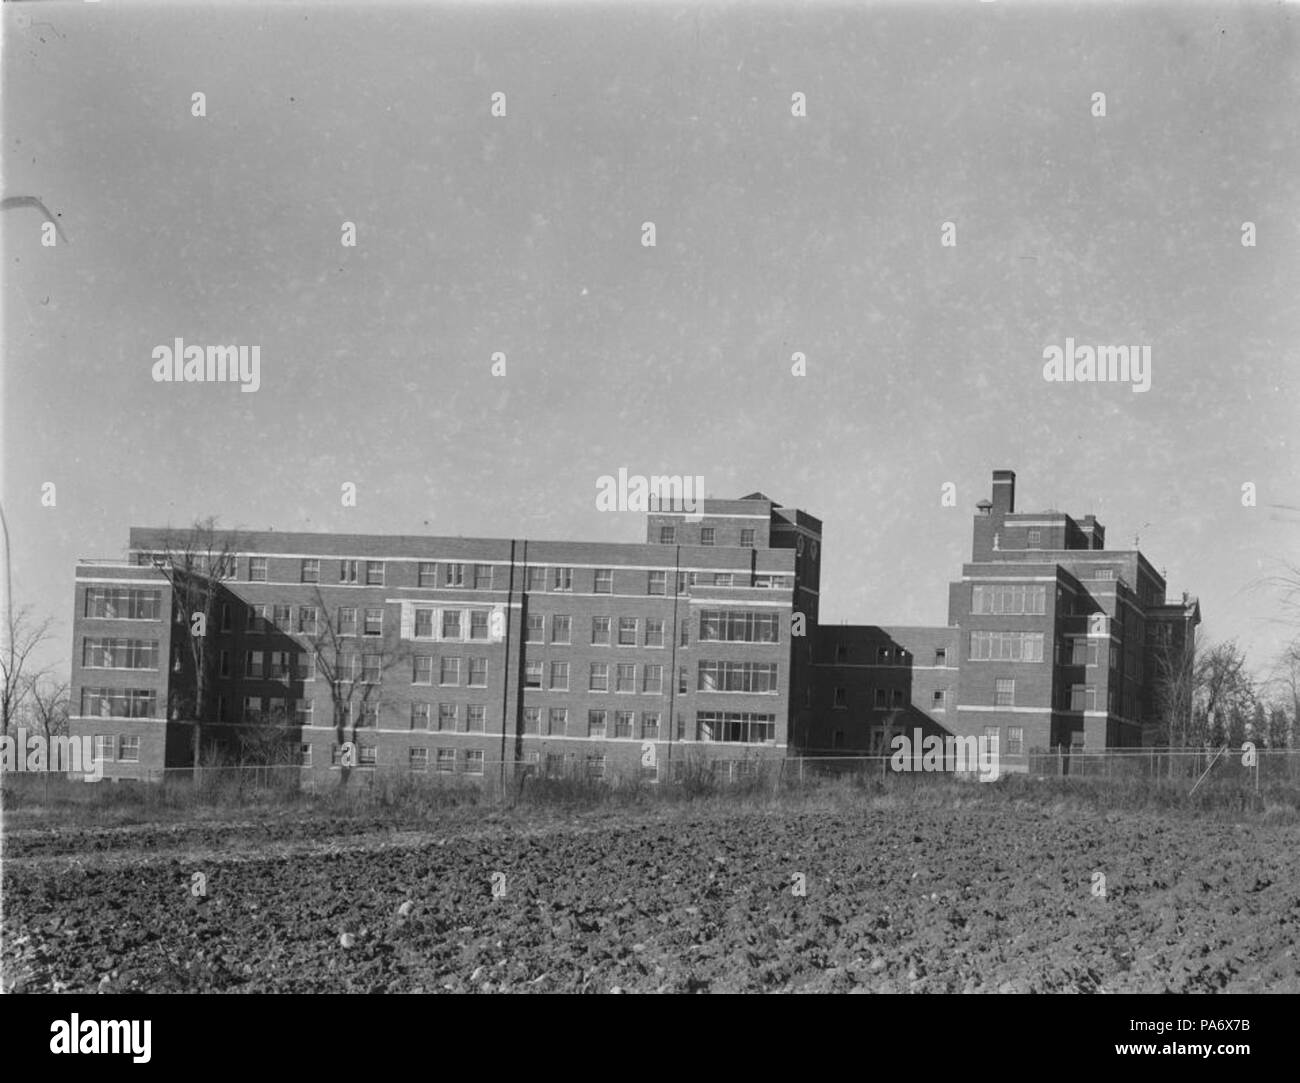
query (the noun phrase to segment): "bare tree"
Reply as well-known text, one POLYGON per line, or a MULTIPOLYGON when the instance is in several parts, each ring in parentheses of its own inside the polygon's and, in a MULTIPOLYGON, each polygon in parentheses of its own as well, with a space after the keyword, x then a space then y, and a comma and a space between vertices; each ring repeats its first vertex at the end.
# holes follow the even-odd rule
POLYGON ((1214 645, 1201 653, 1195 668, 1198 699, 1194 737, 1197 742, 1208 741, 1216 745, 1235 738, 1239 718, 1244 733, 1244 718, 1248 718, 1254 697, 1253 681, 1247 669, 1246 658, 1233 640, 1214 645))
POLYGON ((48 797, 50 772, 54 769, 53 752, 55 737, 66 735, 69 727, 70 701, 70 688, 68 682, 43 677, 33 681, 30 692, 30 714, 44 733, 48 759, 45 777, 45 790, 48 797))
POLYGON ((8 734, 10 727, 39 679, 44 676, 46 670, 35 667, 32 655, 49 638, 53 623, 51 619, 37 619, 29 607, 23 607, 6 618, 4 626, 4 641, 0 648, 0 734, 8 734))
MULTIPOLYGON (((366 635, 362 615, 353 607, 331 607, 318 586, 315 592, 315 623, 299 630, 308 643, 315 660, 316 677, 325 683, 330 695, 332 725, 338 745, 356 742, 357 730, 366 726, 370 712, 379 710, 387 703, 382 690, 385 675, 404 663, 409 665, 412 655, 410 644, 400 638, 400 629, 393 620, 384 619, 381 636, 366 635)), ((341 784, 346 784, 349 776, 349 765, 341 764, 341 784)))
POLYGON ((211 720, 214 698, 208 693, 215 679, 217 651, 211 644, 218 601, 224 594, 223 583, 235 578, 237 571, 238 534, 219 528, 214 517, 195 521, 189 530, 167 530, 160 541, 153 546, 150 561, 172 586, 175 614, 185 625, 183 636, 188 643, 187 654, 192 671, 190 686, 177 686, 171 707, 193 721, 193 762, 198 765, 200 758, 202 724, 211 720))
POLYGON ((1197 658, 1201 647, 1199 635, 1194 632, 1184 644, 1164 642, 1155 645, 1151 655, 1154 667, 1155 707, 1161 740, 1167 747, 1185 747, 1192 743, 1197 683, 1197 658))

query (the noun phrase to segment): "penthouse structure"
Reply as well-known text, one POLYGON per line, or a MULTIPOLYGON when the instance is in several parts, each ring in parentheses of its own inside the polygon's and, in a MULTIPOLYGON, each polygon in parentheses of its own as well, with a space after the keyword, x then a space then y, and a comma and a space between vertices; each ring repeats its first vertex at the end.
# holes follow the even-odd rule
POLYGON ((817 620, 821 521, 756 493, 738 500, 707 500, 697 512, 651 510, 643 545, 501 539, 254 532, 229 536, 227 555, 195 554, 195 532, 132 527, 126 562, 81 561, 76 570, 71 732, 94 737, 107 777, 151 778, 193 764, 196 747, 246 745, 259 732, 290 732, 289 748, 305 770, 319 773, 349 765, 464 774, 569 768, 576 764, 593 775, 640 773, 649 780, 679 769, 691 755, 722 761, 725 774, 739 777, 765 757, 783 757, 807 723, 810 636, 817 620), (195 617, 195 580, 212 591, 204 621, 195 617))

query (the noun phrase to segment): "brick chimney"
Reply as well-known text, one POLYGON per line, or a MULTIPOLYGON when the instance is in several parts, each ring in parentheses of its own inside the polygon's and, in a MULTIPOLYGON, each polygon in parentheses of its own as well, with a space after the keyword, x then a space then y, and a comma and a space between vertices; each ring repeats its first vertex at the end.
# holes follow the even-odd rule
POLYGON ((992 499, 995 514, 1003 515, 1015 513, 1015 472, 1010 470, 994 470, 992 479, 993 489, 992 499))

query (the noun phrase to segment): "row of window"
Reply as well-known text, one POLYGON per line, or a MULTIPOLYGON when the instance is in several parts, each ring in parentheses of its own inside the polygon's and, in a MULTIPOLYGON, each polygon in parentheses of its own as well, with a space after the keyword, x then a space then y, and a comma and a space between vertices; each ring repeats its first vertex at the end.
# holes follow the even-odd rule
POLYGON ((972 631, 970 635, 970 660, 975 661, 996 661, 1043 662, 1044 634, 1040 632, 996 631, 972 631))
MULTIPOLYGON (((674 525, 660 526, 659 533, 659 543, 668 545, 677 544, 677 529, 674 525)), ((713 547, 716 543, 716 527, 701 527, 699 545, 713 547)), ((755 548, 756 530, 752 528, 741 528, 740 533, 740 547, 755 548)))
POLYGON ((1013 584, 974 585, 972 601, 972 613, 986 615, 1045 615, 1046 586, 1042 585, 1013 584))
POLYGON ((147 639, 84 637, 83 641, 82 668, 111 669, 157 670, 159 665, 159 641, 147 639))
POLYGON ((140 761, 141 739, 139 735, 94 735, 94 758, 102 762, 115 762, 135 763, 140 761))
POLYGON ((88 618, 132 620, 161 620, 161 591, 154 589, 88 587, 85 592, 84 615, 88 618))

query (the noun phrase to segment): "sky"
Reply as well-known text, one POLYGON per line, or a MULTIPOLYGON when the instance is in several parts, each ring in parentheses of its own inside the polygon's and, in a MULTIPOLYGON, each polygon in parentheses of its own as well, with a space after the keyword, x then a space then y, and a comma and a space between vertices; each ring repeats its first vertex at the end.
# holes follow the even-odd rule
POLYGON ((64 239, 42 246, 43 211, 20 205, 2 213, 0 493, 10 534, 14 600, 58 621, 48 660, 67 671, 76 559, 122 557, 131 525, 186 525, 201 516, 238 528, 643 541, 643 516, 595 509, 601 475, 701 475, 715 498, 759 491, 824 519, 822 621, 946 624, 947 586, 969 556, 971 517, 996 468, 1018 472, 1017 509, 1097 514, 1112 549, 1139 544, 1171 588, 1200 597, 1207 637, 1237 640, 1260 671, 1299 630, 1267 580, 1300 555, 1297 375, 1300 371, 1300 7, 1273 3, 539 4, 38 2, 3 3, 3 195, 36 195, 57 218, 64 239), (153 349, 180 337, 188 344, 260 346, 261 387, 153 381, 153 349), (1151 387, 1044 380, 1044 349, 1075 343, 1151 347, 1151 387))

